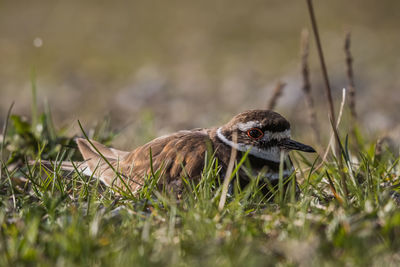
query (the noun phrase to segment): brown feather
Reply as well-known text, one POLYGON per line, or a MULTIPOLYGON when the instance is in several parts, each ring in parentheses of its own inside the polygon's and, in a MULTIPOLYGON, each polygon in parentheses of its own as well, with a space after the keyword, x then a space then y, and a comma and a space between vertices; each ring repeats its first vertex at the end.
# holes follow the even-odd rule
POLYGON ((150 162, 150 149, 152 155, 153 169, 156 170, 162 169, 162 178, 159 182, 159 187, 166 186, 168 190, 177 191, 181 191, 183 186, 181 179, 184 176, 190 179, 199 179, 203 168, 205 153, 212 143, 207 131, 197 130, 195 131, 183 131, 167 136, 158 138, 136 149, 130 153, 109 148, 97 142, 80 139, 76 140, 79 149, 91 173, 109 186, 115 186, 123 189, 124 186, 120 179, 122 177, 132 192, 137 191, 144 182, 144 178, 151 174, 150 162), (119 178, 115 171, 119 173, 119 178))

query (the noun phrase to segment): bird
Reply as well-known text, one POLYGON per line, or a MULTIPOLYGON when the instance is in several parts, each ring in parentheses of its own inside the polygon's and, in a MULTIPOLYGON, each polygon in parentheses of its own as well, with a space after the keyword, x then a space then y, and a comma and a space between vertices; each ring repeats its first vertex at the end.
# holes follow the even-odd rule
POLYGON ((292 140, 291 135, 290 123, 281 115, 271 110, 249 110, 242 112, 220 127, 200 128, 179 131, 171 134, 159 137, 137 148, 130 152, 114 149, 92 140, 81 138, 76 139, 77 146, 84 160, 64 167, 71 170, 78 168, 83 174, 97 178, 107 186, 121 190, 128 190, 135 195, 145 184, 146 177, 150 177, 155 170, 161 170, 161 177, 157 182, 158 187, 166 189, 177 194, 181 194, 185 188, 184 179, 196 182, 200 181, 205 162, 206 153, 211 149, 218 162, 222 175, 229 165, 232 148, 238 151, 236 160, 240 160, 243 155, 247 153, 247 159, 251 167, 251 173, 241 168, 239 175, 239 184, 244 187, 250 182, 251 174, 263 173, 263 178, 272 183, 276 183, 280 176, 279 170, 281 162, 281 153, 285 154, 282 177, 288 177, 295 171, 286 152, 293 150, 308 152, 316 152, 311 146, 292 140))

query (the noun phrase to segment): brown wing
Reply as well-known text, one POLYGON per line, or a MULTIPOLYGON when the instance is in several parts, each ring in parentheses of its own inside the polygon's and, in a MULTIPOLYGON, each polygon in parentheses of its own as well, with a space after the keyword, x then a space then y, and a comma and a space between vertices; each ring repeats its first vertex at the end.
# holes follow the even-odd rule
POLYGON ((154 171, 160 170, 162 174, 159 184, 161 186, 165 185, 167 189, 178 193, 183 187, 183 183, 182 178, 183 176, 189 179, 199 179, 204 166, 205 154, 207 150, 212 148, 212 143, 207 132, 202 130, 183 131, 167 136, 158 138, 131 152, 120 164, 124 166, 129 166, 125 174, 129 177, 131 177, 137 181, 143 182, 143 177, 151 173, 150 164, 151 166, 150 155, 150 150, 151 152, 154 171))
POLYGON ((184 176, 190 179, 199 179, 204 165, 205 152, 213 145, 206 130, 200 130, 184 131, 178 132, 174 134, 158 138, 140 147, 129 153, 106 147, 96 142, 92 141, 93 146, 86 139, 76 139, 78 146, 89 169, 85 174, 92 174, 109 186, 115 187, 124 190, 126 185, 132 192, 136 192, 144 183, 146 178, 151 172, 150 150, 152 155, 153 171, 160 170, 162 174, 158 184, 161 186, 165 185, 167 189, 177 192, 181 190, 183 186, 183 182, 181 178, 184 176))

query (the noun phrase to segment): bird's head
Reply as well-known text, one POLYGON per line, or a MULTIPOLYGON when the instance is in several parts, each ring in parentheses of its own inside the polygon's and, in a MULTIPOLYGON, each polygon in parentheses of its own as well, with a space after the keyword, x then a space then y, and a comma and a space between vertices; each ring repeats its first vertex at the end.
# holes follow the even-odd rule
POLYGON ((256 157, 275 162, 279 162, 281 151, 297 150, 307 152, 316 152, 312 147, 293 140, 291 139, 290 130, 290 123, 278 113, 268 110, 251 110, 240 113, 233 118, 226 124, 218 129, 217 132, 218 137, 222 142, 243 152, 250 150, 250 154, 256 157), (233 136, 236 131, 237 135, 237 142, 233 142, 233 136))

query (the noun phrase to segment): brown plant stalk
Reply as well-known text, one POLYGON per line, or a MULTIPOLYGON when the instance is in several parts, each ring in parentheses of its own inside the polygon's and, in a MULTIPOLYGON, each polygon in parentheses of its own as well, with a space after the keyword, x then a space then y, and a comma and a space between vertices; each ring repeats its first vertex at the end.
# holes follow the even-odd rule
POLYGON ((309 32, 304 28, 301 35, 301 70, 303 81, 302 89, 305 95, 305 98, 308 111, 309 118, 308 118, 310 126, 313 131, 315 139, 319 148, 321 145, 320 132, 318 126, 314 102, 311 91, 311 84, 310 79, 308 62, 309 52, 309 32))
POLYGON ((342 150, 340 145, 340 141, 338 131, 336 127, 336 120, 333 101, 329 79, 328 73, 323 53, 322 48, 321 42, 318 30, 317 22, 315 16, 312 0, 307 0, 308 9, 314 34, 315 39, 319 58, 323 76, 323 78, 325 85, 325 89, 328 101, 329 107, 329 118, 331 123, 332 129, 336 138, 335 139, 335 147, 337 158, 339 165, 339 169, 341 173, 341 180, 344 192, 347 199, 348 192, 345 175, 343 171, 343 167, 342 150))
POLYGON ((269 100, 267 107, 268 109, 272 110, 275 108, 279 98, 282 96, 283 90, 286 85, 286 83, 279 81, 278 82, 273 92, 273 94, 269 100))
POLYGON ((346 70, 348 82, 349 101, 348 101, 350 112, 351 117, 350 130, 351 135, 354 141, 353 149, 359 150, 359 144, 357 141, 357 135, 356 131, 357 123, 356 100, 356 91, 354 79, 353 66, 353 58, 350 50, 351 42, 351 33, 347 32, 345 39, 344 48, 346 64, 347 72, 346 70))
POLYGON ((356 93, 355 90, 354 75, 352 66, 353 64, 353 58, 351 54, 350 48, 351 42, 351 33, 349 32, 346 34, 344 47, 346 58, 346 65, 347 69, 348 87, 349 98, 348 102, 350 111, 353 121, 354 122, 355 122, 357 118, 356 107, 356 101, 355 97, 356 93))

